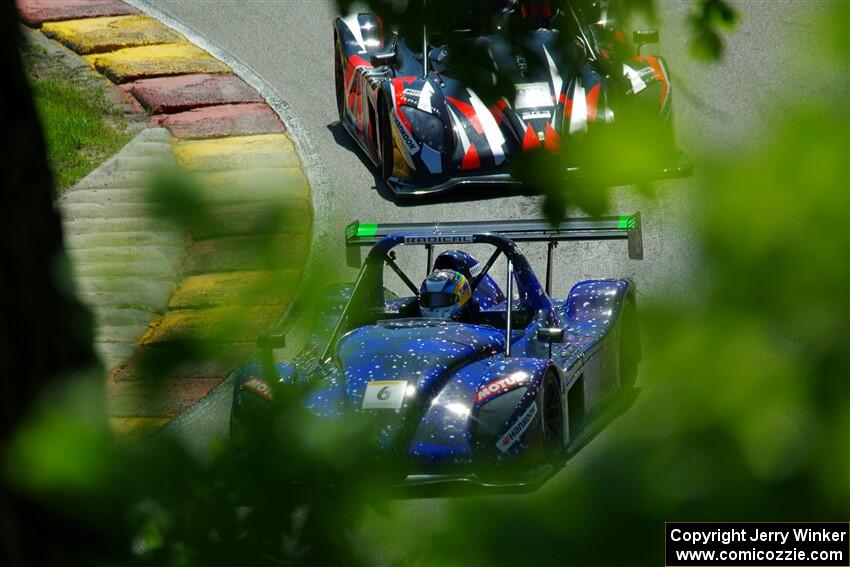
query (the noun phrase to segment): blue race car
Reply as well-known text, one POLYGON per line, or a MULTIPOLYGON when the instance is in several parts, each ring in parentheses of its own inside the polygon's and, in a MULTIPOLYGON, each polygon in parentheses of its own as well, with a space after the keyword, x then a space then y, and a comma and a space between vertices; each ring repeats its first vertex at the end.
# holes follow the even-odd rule
POLYGON ((378 454, 391 455, 403 465, 402 487, 430 487, 457 484, 530 490, 540 485, 605 424, 632 392, 640 355, 634 284, 625 278, 579 281, 564 300, 551 298, 553 250, 559 241, 627 239, 630 258, 642 258, 640 217, 635 215, 599 219, 568 219, 556 226, 543 221, 501 221, 481 223, 399 224, 350 224, 345 237, 353 260, 360 261, 359 246, 372 246, 355 283, 334 287, 327 293, 304 350, 289 363, 273 360, 272 351, 283 343, 279 334, 261 337, 258 357, 236 372, 231 426, 235 431, 268 415, 275 395, 288 387, 310 384, 302 405, 317 419, 344 422, 347 416, 366 414, 375 417, 374 448, 378 454), (419 290, 396 262, 393 248, 400 246, 424 246, 431 275, 419 290), (547 275, 542 285, 516 243, 539 242, 548 244, 547 275), (411 289, 411 296, 397 297, 384 287, 385 264, 411 289), (462 248, 466 244, 488 244, 495 250, 483 264, 462 248), (503 254, 507 268, 504 292, 488 271, 503 254), (463 311, 444 318, 444 310, 458 307, 455 296, 463 297, 463 311), (449 248, 433 258, 435 246, 449 248), (447 285, 450 292, 432 290, 447 285))

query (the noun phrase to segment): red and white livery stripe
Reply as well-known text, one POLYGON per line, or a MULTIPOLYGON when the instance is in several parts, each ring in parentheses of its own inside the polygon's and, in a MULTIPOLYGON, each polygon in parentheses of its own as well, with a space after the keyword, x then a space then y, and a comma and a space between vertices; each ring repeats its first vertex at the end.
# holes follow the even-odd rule
POLYGON ((569 133, 574 134, 581 131, 585 131, 587 127, 587 102, 585 89, 580 80, 576 80, 573 93, 569 129, 569 133))
MULTIPOLYGON (((551 76, 553 91, 553 102, 557 103, 560 97, 561 91, 563 87, 563 81, 558 72, 557 67, 548 50, 544 45, 543 49, 548 63, 550 75, 551 76)), ((551 124, 555 127, 556 121, 557 113, 553 111, 552 115, 551 124)))
POLYGON ((502 132, 491 113, 475 93, 471 90, 467 89, 469 93, 472 106, 478 117, 488 143, 496 165, 500 165, 505 159, 504 145, 506 141, 502 132))
POLYGON ((341 19, 345 24, 354 37, 361 51, 366 51, 366 47, 357 13, 355 13, 341 19))

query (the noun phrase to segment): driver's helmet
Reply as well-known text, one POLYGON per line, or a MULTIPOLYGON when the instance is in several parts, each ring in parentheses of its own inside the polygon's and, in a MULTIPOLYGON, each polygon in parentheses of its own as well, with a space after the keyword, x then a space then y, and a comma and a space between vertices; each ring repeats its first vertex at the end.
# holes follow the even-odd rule
POLYGON ((424 317, 447 319, 457 319, 469 305, 471 298, 471 289, 468 279, 460 273, 454 270, 441 269, 433 271, 421 284, 419 297, 420 309, 424 317))

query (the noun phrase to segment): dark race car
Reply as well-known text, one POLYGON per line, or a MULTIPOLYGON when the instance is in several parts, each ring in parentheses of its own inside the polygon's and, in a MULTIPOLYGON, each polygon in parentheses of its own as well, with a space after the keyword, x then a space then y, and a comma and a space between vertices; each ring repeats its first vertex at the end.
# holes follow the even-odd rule
MULTIPOLYGON (((474 27, 456 32, 486 56, 480 62, 481 69, 488 69, 516 87, 514 97, 486 101, 459 80, 451 65, 451 54, 423 31, 424 38, 412 41, 394 34, 385 35, 379 16, 365 12, 335 19, 334 27, 336 94, 340 122, 380 171, 386 183, 397 195, 417 195, 440 192, 462 184, 501 184, 517 182, 509 173, 510 160, 518 153, 542 147, 554 152, 564 148, 565 178, 587 178, 577 162, 571 162, 570 140, 580 141, 594 123, 612 123, 628 109, 647 119, 630 135, 635 148, 646 146, 648 137, 658 146, 650 164, 641 164, 639 175, 624 164, 624 170, 605 180, 609 186, 688 174, 691 167, 675 147, 672 120, 672 94, 667 64, 658 56, 636 54, 602 9, 593 24, 567 1, 549 17, 540 18, 517 39, 474 27), (564 42, 564 33, 574 37, 564 42)), ((639 45, 658 41, 656 31, 634 32, 634 41, 639 45)), ((509 26, 511 19, 520 18, 519 7, 509 8, 498 15, 509 26)), ((615 162, 605 169, 620 167, 615 162)))
POLYGON ((376 424, 369 438, 377 455, 392 456, 401 467, 400 489, 464 485, 511 490, 537 488, 633 397, 619 395, 632 390, 640 357, 634 286, 628 279, 599 279, 578 282, 565 298, 551 298, 552 251, 559 240, 627 239, 631 258, 642 258, 639 215, 612 218, 566 220, 556 227, 544 221, 420 224, 351 224, 347 231, 349 247, 372 246, 355 284, 332 288, 318 311, 310 337, 301 353, 289 362, 274 360, 272 348, 282 343, 265 339, 257 359, 237 370, 231 420, 234 431, 251 431, 247 424, 267 424, 276 393, 307 386, 309 392, 301 402, 313 419, 345 426, 356 415, 373 417, 376 424), (429 268, 457 272, 469 281, 469 308, 461 318, 445 319, 424 316, 423 295, 394 261, 395 246, 426 246, 429 268), (538 279, 516 242, 544 242, 550 245, 545 285, 538 279), (386 264, 413 292, 408 298, 388 293, 384 280, 386 264), (485 263, 477 261, 463 245, 488 244, 494 251, 485 263), (502 254, 507 267, 503 291, 489 272, 502 254), (434 245, 449 248, 432 260, 434 245))

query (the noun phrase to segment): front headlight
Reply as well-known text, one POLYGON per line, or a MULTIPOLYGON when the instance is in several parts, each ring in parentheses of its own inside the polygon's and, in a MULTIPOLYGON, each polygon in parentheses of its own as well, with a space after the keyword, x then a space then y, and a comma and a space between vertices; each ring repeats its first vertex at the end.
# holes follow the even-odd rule
POLYGON ((413 134, 421 142, 427 145, 438 152, 445 152, 449 150, 448 144, 446 142, 446 129, 441 119, 429 113, 423 111, 411 106, 404 106, 402 111, 412 126, 413 134))

